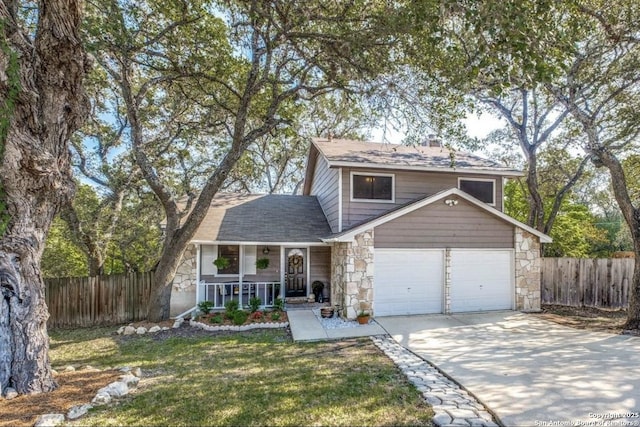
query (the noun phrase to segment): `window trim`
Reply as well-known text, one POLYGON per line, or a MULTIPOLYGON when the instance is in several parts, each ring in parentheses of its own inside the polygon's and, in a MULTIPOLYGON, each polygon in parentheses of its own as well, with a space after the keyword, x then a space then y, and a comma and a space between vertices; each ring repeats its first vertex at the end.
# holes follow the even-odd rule
MULTIPOLYGON (((491 206, 496 206, 496 198, 497 192, 496 183, 496 179, 477 178, 459 177, 458 178, 458 189, 462 191, 461 186, 461 181, 466 181, 487 182, 491 182, 492 184, 493 189, 492 194, 493 202, 489 203, 485 202, 482 203, 484 203, 491 206)), ((473 197, 476 197, 471 194, 469 194, 473 197)))
POLYGON ((216 272, 215 277, 239 277, 243 275, 243 267, 242 263, 243 263, 244 254, 243 245, 238 244, 218 243, 216 248, 217 253, 216 260, 220 255, 220 246, 238 246, 238 255, 239 259, 238 264, 238 273, 220 273, 216 267, 216 272))
POLYGON ((395 203, 395 174, 381 173, 366 172, 350 171, 350 201, 353 202, 378 203, 384 203, 391 204, 395 203), (354 198, 354 179, 353 179, 355 175, 360 176, 370 176, 391 177, 391 200, 379 199, 368 199, 354 198))

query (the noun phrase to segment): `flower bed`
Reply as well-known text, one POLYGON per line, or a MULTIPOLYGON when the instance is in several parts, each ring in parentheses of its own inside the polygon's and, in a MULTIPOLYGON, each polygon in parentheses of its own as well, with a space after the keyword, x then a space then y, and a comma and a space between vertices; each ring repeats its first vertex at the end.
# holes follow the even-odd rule
POLYGON ((235 318, 226 314, 225 312, 214 313, 198 316, 198 318, 190 320, 190 325, 199 328, 212 331, 223 331, 227 330, 234 331, 243 331, 262 328, 283 328, 289 325, 287 314, 283 311, 258 311, 251 313, 241 312, 245 314, 235 318), (244 316, 246 313, 246 319, 241 323, 239 322, 244 316))

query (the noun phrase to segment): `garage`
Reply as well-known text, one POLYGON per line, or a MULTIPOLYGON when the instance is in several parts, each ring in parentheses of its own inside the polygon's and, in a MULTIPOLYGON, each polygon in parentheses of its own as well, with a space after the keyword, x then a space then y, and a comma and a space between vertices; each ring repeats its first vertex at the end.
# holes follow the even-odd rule
MULTIPOLYGON (((441 313, 445 311, 445 261, 446 251, 442 249, 375 249, 374 309, 377 316, 441 313)), ((474 249, 453 249, 449 251, 450 261, 450 312, 468 312, 511 309, 513 305, 513 251, 509 249, 500 250, 474 249)))
POLYGON ((512 309, 513 291, 512 281, 514 276, 513 257, 513 250, 488 250, 459 249, 451 251, 451 267, 450 312, 467 312, 512 309))
POLYGON ((374 257, 375 274, 374 285, 374 313, 378 316, 441 313, 443 309, 444 250, 426 249, 376 249, 374 257))

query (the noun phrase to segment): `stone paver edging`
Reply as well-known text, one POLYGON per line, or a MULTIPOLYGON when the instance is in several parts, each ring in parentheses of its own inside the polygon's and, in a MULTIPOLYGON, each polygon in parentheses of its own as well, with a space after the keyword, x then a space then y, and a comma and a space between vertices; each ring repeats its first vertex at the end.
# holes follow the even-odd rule
POLYGON ((379 348, 395 363, 422 394, 426 401, 432 406, 435 413, 432 422, 437 426, 486 426, 497 427, 498 425, 485 407, 465 390, 426 361, 400 345, 389 336, 375 336, 371 338, 375 345, 379 348))
POLYGON ((285 328, 290 324, 287 322, 281 322, 257 323, 242 325, 209 325, 190 319, 190 326, 195 327, 209 331, 246 331, 256 329, 266 329, 285 328))

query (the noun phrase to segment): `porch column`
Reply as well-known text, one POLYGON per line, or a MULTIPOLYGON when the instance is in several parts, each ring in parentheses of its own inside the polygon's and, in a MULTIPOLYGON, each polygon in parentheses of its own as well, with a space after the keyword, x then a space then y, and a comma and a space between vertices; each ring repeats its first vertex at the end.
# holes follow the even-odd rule
POLYGON ((366 311, 373 315, 373 297, 374 259, 373 228, 355 236, 353 242, 343 242, 335 243, 332 249, 332 301, 336 301, 336 304, 340 305, 340 315, 348 319, 355 319, 361 310, 366 311))
POLYGON ((538 238, 525 230, 515 227, 515 296, 516 310, 527 311, 540 311, 541 307, 541 246, 538 238))

